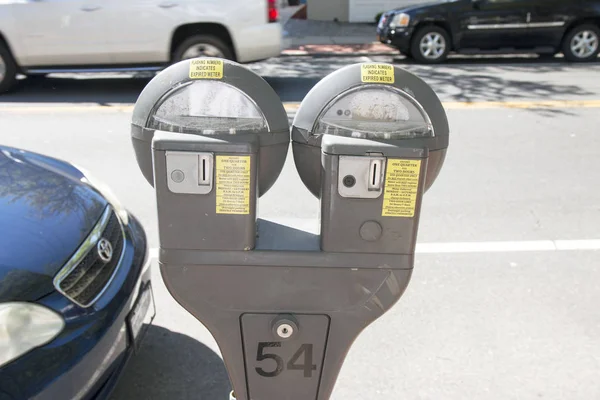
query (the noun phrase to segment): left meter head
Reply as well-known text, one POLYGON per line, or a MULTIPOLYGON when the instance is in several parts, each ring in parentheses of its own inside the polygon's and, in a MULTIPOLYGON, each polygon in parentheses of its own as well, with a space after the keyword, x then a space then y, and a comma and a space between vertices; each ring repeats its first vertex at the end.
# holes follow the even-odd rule
POLYGON ((267 192, 277 179, 284 165, 289 145, 289 124, 287 114, 279 97, 267 82, 254 72, 234 62, 216 58, 197 58, 179 62, 159 73, 144 89, 136 102, 133 113, 131 135, 138 165, 147 181, 154 186, 152 155, 152 142, 157 131, 198 136, 231 143, 255 143, 258 150, 258 193, 260 197, 267 192))
POLYGON ((138 164, 145 177, 155 188, 157 201, 160 245, 161 249, 194 250, 249 250, 254 248, 256 237, 256 214, 258 197, 265 193, 275 182, 284 165, 289 145, 289 126, 286 112, 277 94, 261 77, 237 63, 215 58, 198 58, 180 62, 159 73, 143 90, 134 108, 131 135, 138 164))

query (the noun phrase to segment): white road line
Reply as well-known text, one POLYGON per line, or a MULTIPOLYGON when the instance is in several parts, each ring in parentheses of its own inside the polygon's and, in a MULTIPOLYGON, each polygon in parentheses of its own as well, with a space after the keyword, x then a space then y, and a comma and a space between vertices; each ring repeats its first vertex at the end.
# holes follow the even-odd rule
POLYGON ((596 250, 600 249, 600 239, 595 239, 593 240, 556 240, 555 243, 557 250, 596 250))
POLYGON ((501 252, 545 251, 554 251, 558 250, 553 240, 542 240, 540 241, 509 241, 487 242, 477 242, 433 243, 417 243, 417 253, 426 254, 453 253, 478 253, 501 252))
MULTIPOLYGON (((416 252, 420 254, 470 253, 518 252, 549 251, 573 251, 600 250, 600 239, 586 239, 584 240, 549 240, 527 241, 500 241, 478 242, 457 242, 435 243, 417 243, 416 252)), ((158 248, 152 248, 149 255, 154 259, 158 258, 158 248)))

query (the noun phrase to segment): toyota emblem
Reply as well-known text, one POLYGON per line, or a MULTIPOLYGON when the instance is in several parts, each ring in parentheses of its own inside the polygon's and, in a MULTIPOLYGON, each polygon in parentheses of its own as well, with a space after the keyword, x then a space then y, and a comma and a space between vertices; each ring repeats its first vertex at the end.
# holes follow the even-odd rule
POLYGON ((111 244, 110 241, 104 238, 102 238, 98 241, 97 248, 97 252, 99 257, 104 263, 108 263, 112 258, 113 254, 113 249, 111 244))

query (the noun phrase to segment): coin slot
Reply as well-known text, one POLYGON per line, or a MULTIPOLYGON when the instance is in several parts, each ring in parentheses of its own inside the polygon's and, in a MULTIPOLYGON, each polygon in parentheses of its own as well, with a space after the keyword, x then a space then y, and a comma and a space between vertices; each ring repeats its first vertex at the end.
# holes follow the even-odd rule
POLYGON ((212 166, 212 154, 199 154, 199 161, 198 168, 199 166, 198 177, 198 184, 204 186, 211 185, 212 181, 212 173, 213 175, 212 166))
POLYGON ((371 191, 380 191, 382 186, 382 159, 373 159, 370 163, 369 175, 368 190, 371 191))

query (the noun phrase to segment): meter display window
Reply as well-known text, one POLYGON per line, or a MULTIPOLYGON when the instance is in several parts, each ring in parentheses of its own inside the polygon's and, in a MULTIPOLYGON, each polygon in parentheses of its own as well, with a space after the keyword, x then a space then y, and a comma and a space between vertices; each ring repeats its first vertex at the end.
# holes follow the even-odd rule
POLYGON ((268 123, 263 114, 253 100, 240 90, 224 82, 207 80, 187 83, 167 93, 151 115, 149 126, 152 129, 181 133, 192 133, 205 135, 251 133, 268 130, 268 123))
POLYGON ((369 139, 406 139, 430 137, 434 136, 433 126, 427 114, 414 98, 401 90, 391 87, 383 87, 379 85, 364 85, 347 91, 331 101, 324 109, 316 121, 312 131, 315 136, 326 134, 369 139))

